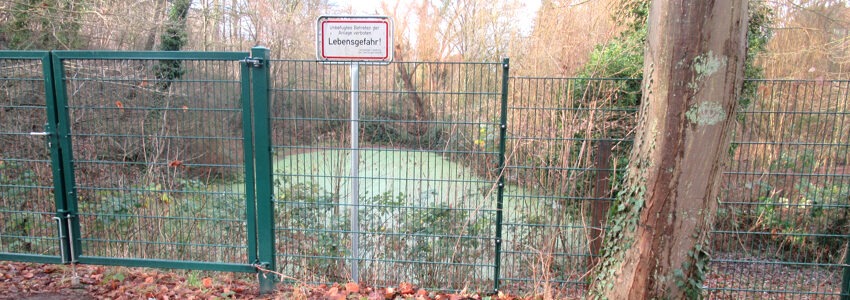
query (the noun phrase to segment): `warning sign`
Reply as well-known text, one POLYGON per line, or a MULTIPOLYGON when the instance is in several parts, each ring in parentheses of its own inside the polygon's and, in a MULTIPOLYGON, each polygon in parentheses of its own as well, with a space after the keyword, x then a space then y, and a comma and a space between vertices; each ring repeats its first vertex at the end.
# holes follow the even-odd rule
POLYGON ((392 62, 392 24, 388 17, 371 16, 367 17, 357 16, 323 16, 318 19, 317 26, 317 59, 324 61, 361 62, 392 62))

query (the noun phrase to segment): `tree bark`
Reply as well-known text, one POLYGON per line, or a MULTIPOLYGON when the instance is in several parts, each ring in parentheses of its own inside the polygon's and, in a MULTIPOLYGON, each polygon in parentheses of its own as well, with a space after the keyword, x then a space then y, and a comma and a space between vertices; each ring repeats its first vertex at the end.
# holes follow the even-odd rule
POLYGON ((747 22, 747 0, 684 1, 680 0, 652 1, 648 25, 649 33, 644 63, 643 94, 635 143, 631 154, 628 175, 612 211, 603 255, 592 284, 590 294, 595 299, 692 299, 701 297, 701 288, 709 258, 707 253, 708 239, 716 211, 721 173, 728 158, 730 132, 734 129, 737 101, 743 84, 747 22))

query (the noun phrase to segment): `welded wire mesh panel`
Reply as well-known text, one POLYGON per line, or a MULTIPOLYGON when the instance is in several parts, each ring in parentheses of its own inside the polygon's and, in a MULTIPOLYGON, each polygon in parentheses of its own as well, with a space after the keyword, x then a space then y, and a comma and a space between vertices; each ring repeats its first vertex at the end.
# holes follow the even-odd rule
POLYGON ((50 151, 47 138, 43 136, 31 136, 30 132, 44 132, 47 119, 43 65, 41 59, 9 58, 0 53, 0 252, 23 254, 58 256, 59 248, 57 223, 52 219, 55 213, 53 177, 50 160, 50 151))
POLYGON ((593 264, 590 240, 598 239, 599 231, 593 230, 604 225, 608 204, 612 199, 612 185, 622 176, 631 145, 631 131, 634 125, 634 108, 639 98, 639 80, 548 78, 511 78, 510 99, 508 110, 508 138, 506 176, 504 236, 502 271, 503 286, 510 290, 533 290, 547 284, 567 294, 561 296, 580 295, 586 286, 589 264, 593 264), (593 210, 601 213, 594 216, 593 210))
POLYGON ((740 127, 736 135, 732 161, 724 177, 724 192, 718 215, 717 230, 713 236, 714 247, 712 265, 715 272, 709 275, 707 286, 714 297, 728 299, 755 298, 767 293, 773 297, 804 299, 836 297, 841 293, 841 277, 848 270, 845 266, 848 237, 850 233, 850 155, 850 81, 801 81, 765 80, 750 82, 757 87, 755 100, 739 114, 740 127))
POLYGON ((92 58, 82 59, 64 59, 62 79, 65 85, 66 108, 70 119, 76 198, 79 214, 83 255, 88 257, 158 259, 190 261, 245 263, 246 259, 245 190, 240 69, 238 61, 199 60, 105 59, 92 58))
POLYGON ((404 281, 425 287, 448 289, 471 288, 481 290, 492 288, 495 263, 496 201, 499 155, 499 129, 502 80, 502 64, 495 63, 395 63, 385 66, 361 66, 359 77, 359 174, 351 175, 351 75, 348 65, 326 65, 305 61, 275 61, 272 65, 273 96, 272 109, 275 161, 276 236, 278 243, 278 267, 287 275, 309 281, 345 281, 351 277, 351 242, 358 238, 360 251, 356 255, 361 281, 379 285, 395 285, 404 281), (352 233, 352 181, 359 183, 357 214, 359 229, 352 233))

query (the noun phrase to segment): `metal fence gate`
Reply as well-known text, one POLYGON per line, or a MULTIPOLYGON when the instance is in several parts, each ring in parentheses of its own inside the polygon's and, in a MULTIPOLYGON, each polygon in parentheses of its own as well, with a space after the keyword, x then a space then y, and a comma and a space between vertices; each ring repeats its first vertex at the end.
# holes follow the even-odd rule
POLYGON ((0 244, 0 259, 53 263, 74 263, 254 272, 258 253, 254 181, 250 78, 255 62, 245 53, 64 51, 42 52, 8 52, 0 52, 1 84, 5 93, 0 112, 0 244))
POLYGON ((46 141, 41 137, 34 137, 30 135, 52 130, 57 122, 55 105, 47 105, 45 99, 52 99, 52 82, 48 79, 52 71, 49 52, 0 52, 0 85, 3 89, 3 104, 0 108, 0 186, 0 253, 0 259, 7 260, 13 259, 49 263, 60 263, 67 258, 67 231, 59 231, 68 225, 61 220, 67 210, 64 204, 61 173, 51 166, 51 161, 58 161, 59 154, 57 140, 51 135, 46 141))

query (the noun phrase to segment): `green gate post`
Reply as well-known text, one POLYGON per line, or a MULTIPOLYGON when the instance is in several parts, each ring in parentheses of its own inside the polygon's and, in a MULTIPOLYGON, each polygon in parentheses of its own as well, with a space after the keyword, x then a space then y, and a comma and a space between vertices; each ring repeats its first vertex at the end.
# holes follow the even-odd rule
POLYGON ((54 95, 55 114, 57 118, 57 124, 55 136, 58 141, 59 155, 61 177, 64 196, 62 201, 63 207, 57 207, 57 214, 66 227, 67 238, 69 245, 63 248, 71 251, 65 252, 69 259, 65 263, 78 263, 82 248, 80 239, 81 235, 79 220, 74 220, 78 215, 78 206, 76 194, 76 187, 73 162, 70 122, 68 107, 68 99, 63 59, 54 52, 51 56, 51 65, 52 71, 50 75, 53 85, 52 91, 54 95))
POLYGON ((850 240, 848 240, 847 245, 845 252, 842 281, 841 289, 841 293, 840 300, 850 300, 850 240))
POLYGON ((58 135, 59 117, 58 113, 54 82, 56 80, 53 73, 52 59, 52 55, 48 52, 42 60, 45 91, 45 102, 48 122, 45 127, 45 131, 48 136, 48 144, 50 145, 51 163, 54 187, 54 199, 56 212, 54 218, 57 222, 60 245, 60 252, 62 263, 68 263, 72 261, 70 247, 72 245, 68 235, 69 229, 66 219, 68 213, 65 183, 62 165, 60 142, 58 135))
MULTIPOLYGON (((254 124, 254 146, 255 154, 254 165, 255 169, 257 224, 257 257, 259 265, 266 270, 276 271, 275 252, 273 193, 271 134, 269 103, 269 80, 270 74, 269 49, 264 47, 253 47, 251 53, 251 58, 247 64, 251 64, 254 124)), ((260 293, 268 293, 275 290, 275 285, 278 280, 272 273, 263 273, 259 275, 260 293)))
POLYGON ((506 161, 505 153, 506 149, 507 123, 507 107, 509 80, 509 58, 504 58, 502 64, 502 76, 500 122, 499 151, 499 161, 498 170, 499 174, 498 181, 497 199, 496 220, 495 260, 494 275, 494 291, 498 292, 500 285, 501 251, 502 239, 503 206, 504 190, 505 186, 504 179, 504 173, 506 161))
POLYGON ((256 213, 257 209, 256 204, 255 182, 254 153, 253 114, 251 94, 251 65, 244 60, 241 64, 241 87, 242 113, 243 139, 243 157, 244 161, 246 214, 247 248, 247 263, 252 264, 258 264, 259 260, 257 256, 257 224, 256 213))

